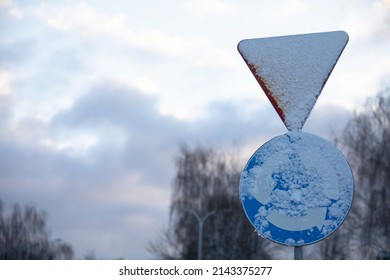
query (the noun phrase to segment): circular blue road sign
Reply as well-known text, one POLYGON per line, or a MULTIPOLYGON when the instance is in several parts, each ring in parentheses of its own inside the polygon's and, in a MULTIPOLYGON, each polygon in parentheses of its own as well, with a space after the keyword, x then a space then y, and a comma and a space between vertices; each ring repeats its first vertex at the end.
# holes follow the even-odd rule
POLYGON ((343 222, 348 214, 352 204, 354 189, 354 183, 352 173, 349 165, 342 153, 332 144, 320 137, 299 131, 294 131, 271 139, 257 150, 249 160, 240 178, 240 194, 245 212, 248 218, 260 235, 277 243, 292 246, 301 246, 315 243, 325 238, 339 227, 343 222))

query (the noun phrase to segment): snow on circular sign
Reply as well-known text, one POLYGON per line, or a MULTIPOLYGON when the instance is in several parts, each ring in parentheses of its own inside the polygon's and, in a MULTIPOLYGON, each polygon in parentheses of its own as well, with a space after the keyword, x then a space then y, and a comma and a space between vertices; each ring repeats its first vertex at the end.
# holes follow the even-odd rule
POLYGON ((352 205, 354 186, 353 178, 350 167, 343 155, 337 148, 327 141, 320 137, 299 131, 295 131, 273 138, 258 149, 248 162, 240 178, 240 194, 245 212, 248 218, 260 235, 277 243, 292 246, 301 246, 315 243, 323 239, 336 230, 345 219, 352 205))

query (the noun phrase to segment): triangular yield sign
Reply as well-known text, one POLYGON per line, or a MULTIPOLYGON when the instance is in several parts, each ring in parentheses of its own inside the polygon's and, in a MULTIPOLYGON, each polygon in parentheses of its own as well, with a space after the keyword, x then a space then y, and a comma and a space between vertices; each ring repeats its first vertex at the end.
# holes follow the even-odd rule
POLYGON ((238 45, 238 50, 274 107, 284 123, 288 130, 301 130, 325 84, 347 43, 349 38, 347 33, 343 31, 329 32, 276 37, 242 40, 238 45))

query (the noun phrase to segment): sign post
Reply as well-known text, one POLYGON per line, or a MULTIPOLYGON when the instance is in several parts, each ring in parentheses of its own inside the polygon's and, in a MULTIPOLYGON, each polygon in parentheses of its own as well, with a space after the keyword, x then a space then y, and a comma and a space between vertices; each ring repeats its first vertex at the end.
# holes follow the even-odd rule
POLYGON ((303 246, 295 246, 294 249, 294 260, 303 260, 303 246))
POLYGON ((244 210, 249 220, 260 235, 279 244, 294 247, 294 259, 303 259, 303 246, 316 243, 334 232, 342 223, 348 214, 352 204, 354 189, 353 177, 348 163, 342 153, 333 145, 321 137, 302 132, 302 128, 348 40, 348 36, 344 31, 244 40, 239 43, 238 50, 274 107, 288 130, 286 134, 273 138, 262 146, 252 155, 242 173, 240 180, 240 195, 244 210))

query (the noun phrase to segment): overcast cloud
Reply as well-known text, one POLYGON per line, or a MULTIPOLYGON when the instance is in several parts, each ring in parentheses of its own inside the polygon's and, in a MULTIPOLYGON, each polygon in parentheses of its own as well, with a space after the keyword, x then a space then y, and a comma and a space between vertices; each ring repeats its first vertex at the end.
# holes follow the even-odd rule
POLYGON ((236 50, 237 43, 242 39, 327 31, 344 30, 350 34, 350 40, 307 121, 304 130, 329 139, 342 128, 354 109, 384 86, 389 84, 390 54, 390 0, 334 1, 286 0, 282 1, 189 0, 149 1, 48 1, 0 0, 0 197, 8 206, 16 202, 23 204, 31 203, 49 213, 48 224, 54 237, 63 239, 72 245, 79 259, 93 250, 97 257, 136 259, 153 258, 145 249, 167 223, 171 183, 175 172, 173 159, 181 144, 210 145, 218 149, 234 149, 242 155, 242 168, 251 154, 264 142, 287 131, 266 97, 236 50))

